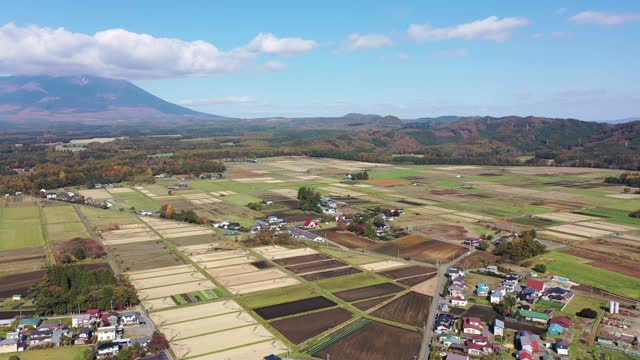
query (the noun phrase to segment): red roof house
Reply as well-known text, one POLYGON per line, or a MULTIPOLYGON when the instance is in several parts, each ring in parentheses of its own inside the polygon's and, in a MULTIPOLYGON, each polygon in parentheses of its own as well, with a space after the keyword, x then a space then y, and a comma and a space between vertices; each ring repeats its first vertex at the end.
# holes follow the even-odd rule
POLYGON ((319 223, 318 222, 311 219, 307 219, 304 223, 304 225, 303 225, 305 228, 314 229, 319 227, 319 223))
POLYGON ((527 282, 526 286, 534 288, 537 292, 541 292, 544 291, 545 285, 544 281, 529 278, 528 280, 527 278, 527 282))

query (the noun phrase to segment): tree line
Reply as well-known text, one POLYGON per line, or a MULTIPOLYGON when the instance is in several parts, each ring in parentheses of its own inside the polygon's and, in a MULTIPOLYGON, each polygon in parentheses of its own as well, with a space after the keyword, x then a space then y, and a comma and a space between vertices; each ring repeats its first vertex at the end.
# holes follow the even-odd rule
POLYGON ((123 309, 130 305, 137 305, 139 300, 133 286, 121 279, 117 279, 109 269, 101 269, 89 270, 83 267, 65 266, 54 266, 49 268, 43 279, 32 287, 31 292, 35 294, 36 312, 40 315, 65 314, 97 308, 102 310, 123 309))

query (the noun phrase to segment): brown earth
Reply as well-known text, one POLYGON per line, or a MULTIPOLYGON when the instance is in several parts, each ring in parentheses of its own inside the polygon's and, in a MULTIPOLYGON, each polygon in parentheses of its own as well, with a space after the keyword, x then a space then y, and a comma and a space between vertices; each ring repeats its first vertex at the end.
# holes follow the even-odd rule
POLYGON ((377 179, 373 180, 370 180, 362 181, 369 184, 387 187, 391 186, 406 185, 407 181, 398 180, 390 179, 377 179))
POLYGON ((414 265, 410 266, 397 269, 387 270, 378 273, 391 279, 400 279, 418 275, 423 275, 431 273, 436 272, 436 269, 423 267, 421 266, 414 265))
POLYGON ((419 355, 422 335, 419 333, 376 322, 371 322, 352 334, 322 349, 312 356, 324 359, 330 354, 331 359, 340 360, 377 360, 400 359, 413 359, 419 355))
POLYGON ((478 305, 474 305, 465 312, 464 316, 469 317, 476 317, 480 318, 483 322, 490 323, 495 319, 498 314, 496 312, 491 306, 478 305))
POLYGON ((0 299, 8 298, 15 294, 26 295, 31 286, 42 279, 46 271, 43 270, 25 273, 9 275, 0 277, 0 299))
POLYGON ((335 296, 345 301, 351 302, 359 300, 366 299, 378 296, 386 295, 396 293, 405 289, 393 283, 383 283, 381 284, 373 285, 359 288, 342 291, 334 293, 335 296))
POLYGON ((183 260, 160 241, 149 241, 145 242, 117 245, 109 247, 110 253, 112 253, 123 271, 135 271, 146 270, 184 264, 183 260))
POLYGON ((311 254, 309 255, 305 255, 273 260, 276 263, 283 266, 288 266, 295 265, 312 262, 326 260, 330 259, 332 258, 323 254, 311 254))
POLYGON ((425 241, 429 240, 429 238, 425 236, 416 234, 412 234, 410 235, 404 236, 396 239, 392 241, 394 243, 403 246, 409 246, 416 245, 425 241))
POLYGON ((397 282, 407 286, 414 286, 430 279, 436 276, 437 276, 437 272, 434 272, 434 273, 407 278, 399 280, 397 280, 397 282))
POLYGON ((317 230, 313 232, 318 235, 319 235, 348 248, 353 249, 358 249, 377 245, 379 244, 371 240, 346 231, 337 231, 334 229, 330 229, 326 230, 317 230))
POLYGON ((295 344, 299 344, 328 330, 350 319, 353 315, 348 311, 341 308, 327 310, 271 322, 270 325, 280 332, 288 339, 295 344))
POLYGON ((403 257, 408 257, 418 261, 429 262, 434 263, 437 259, 442 260, 451 260, 458 257, 466 252, 468 250, 461 246, 436 240, 430 240, 407 248, 401 249, 400 254, 403 257))
POLYGON ((393 297, 395 295, 388 295, 390 296, 385 296, 377 298, 367 300, 359 301, 351 304, 355 307, 361 310, 365 311, 376 306, 377 305, 393 297))
POLYGON ((412 291, 374 311, 371 315, 388 320, 415 326, 422 326, 425 321, 427 321, 430 306, 432 301, 432 297, 414 292, 412 291))
POLYGON ((288 316, 315 310, 331 307, 337 305, 334 302, 321 296, 316 297, 268 306, 253 309, 257 314, 266 320, 269 320, 281 317, 288 316))
POLYGON ((303 264, 292 266, 286 267, 288 270, 296 274, 301 274, 316 271, 330 269, 344 266, 348 265, 346 263, 336 260, 327 260, 323 261, 316 262, 303 264))
POLYGON ((331 278, 348 275, 359 273, 362 272, 358 269, 353 267, 345 268, 334 270, 319 272, 302 276, 305 280, 310 281, 315 281, 323 279, 331 278))

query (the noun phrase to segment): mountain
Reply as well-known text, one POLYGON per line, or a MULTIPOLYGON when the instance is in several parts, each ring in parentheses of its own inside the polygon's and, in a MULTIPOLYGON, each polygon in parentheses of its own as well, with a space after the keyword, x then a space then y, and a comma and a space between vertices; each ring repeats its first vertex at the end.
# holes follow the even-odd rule
POLYGON ((632 122, 636 121, 640 121, 640 116, 636 116, 638 117, 631 117, 620 119, 610 120, 606 120, 602 122, 613 124, 620 124, 632 122))
POLYGON ((128 81, 91 76, 18 76, 0 77, 0 120, 27 121, 31 120, 86 121, 115 120, 144 120, 172 118, 220 118, 215 116, 198 112, 166 101, 149 93, 128 81))

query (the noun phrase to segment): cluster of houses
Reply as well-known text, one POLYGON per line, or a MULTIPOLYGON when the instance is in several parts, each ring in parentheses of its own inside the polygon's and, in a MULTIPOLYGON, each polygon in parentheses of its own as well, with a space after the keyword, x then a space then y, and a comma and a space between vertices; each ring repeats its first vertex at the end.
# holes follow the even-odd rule
MULTIPOLYGON (((540 300, 559 303, 558 309, 565 305, 573 298, 574 294, 571 290, 558 286, 552 281, 549 288, 546 282, 532 277, 522 281, 517 273, 504 274, 502 284, 493 288, 485 280, 477 283, 473 292, 479 297, 486 298, 493 304, 500 304, 509 293, 517 300, 518 309, 513 310, 511 321, 535 324, 542 332, 546 331, 555 340, 551 342, 542 341, 538 335, 525 331, 519 331, 516 335, 517 359, 538 359, 545 356, 549 356, 552 351, 561 356, 568 355, 570 343, 562 337, 572 325, 571 319, 565 316, 554 316, 555 311, 553 306, 542 312, 533 311, 532 307, 540 300)), ((439 334, 438 341, 443 348, 457 351, 446 359, 469 356, 487 356, 501 350, 500 346, 488 340, 495 336, 504 336, 505 318, 496 318, 491 327, 486 326, 480 318, 474 317, 459 318, 448 313, 449 306, 466 308, 468 303, 464 293, 470 294, 471 290, 467 291, 467 283, 464 272, 455 268, 448 268, 446 274, 449 279, 448 293, 448 301, 439 308, 443 312, 438 314, 434 327, 435 333, 439 334)), ((497 266, 490 265, 479 270, 486 273, 499 274, 497 266)))
POLYGON ((72 191, 62 191, 58 192, 52 191, 48 191, 45 189, 41 189, 40 192, 45 199, 74 203, 78 203, 90 206, 106 209, 112 207, 116 200, 112 199, 96 200, 89 198, 85 198, 76 193, 72 191))
POLYGON ((106 358, 116 355, 122 348, 139 344, 145 348, 151 339, 147 337, 132 339, 123 339, 124 327, 129 326, 135 326, 141 324, 141 319, 136 312, 127 312, 120 314, 113 312, 102 312, 95 308, 82 314, 72 316, 70 327, 56 321, 50 321, 39 317, 27 318, 19 320, 15 318, 3 321, 0 325, 11 326, 17 321, 16 331, 6 332, 6 338, 0 338, 0 353, 22 352, 30 348, 53 347, 90 344, 96 342, 98 343, 97 354, 99 358, 106 358))
POLYGON ((263 230, 275 231, 279 231, 287 228, 288 225, 285 220, 276 216, 269 216, 264 220, 257 220, 255 224, 250 228, 250 232, 253 234, 257 233, 263 230))

